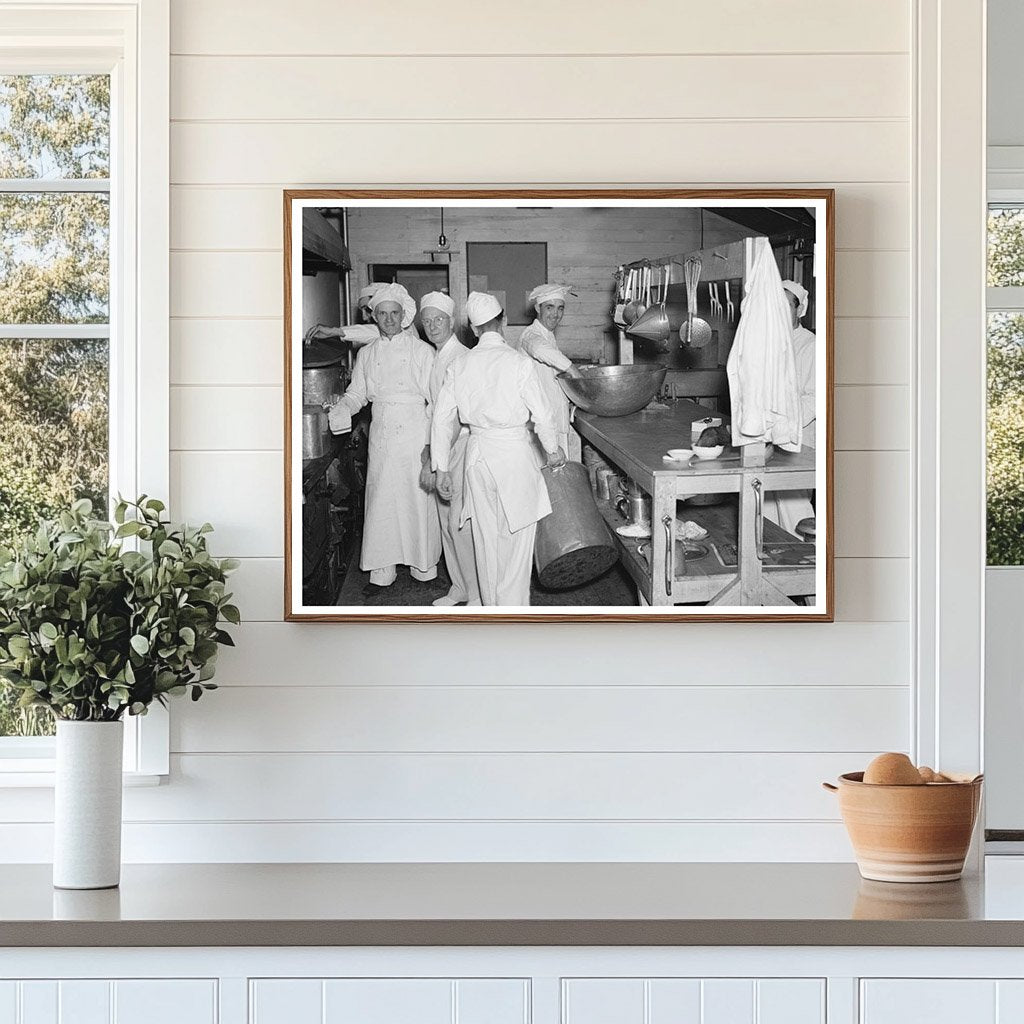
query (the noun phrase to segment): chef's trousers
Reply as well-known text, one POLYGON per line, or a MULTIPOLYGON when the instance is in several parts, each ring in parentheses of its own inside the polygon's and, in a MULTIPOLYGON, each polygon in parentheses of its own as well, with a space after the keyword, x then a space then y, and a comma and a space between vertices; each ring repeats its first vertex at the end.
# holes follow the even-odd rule
POLYGON ((471 490, 473 498, 472 534, 481 601, 484 606, 529 606, 536 522, 512 533, 509 528, 493 476, 483 460, 479 460, 466 471, 466 487, 471 490))

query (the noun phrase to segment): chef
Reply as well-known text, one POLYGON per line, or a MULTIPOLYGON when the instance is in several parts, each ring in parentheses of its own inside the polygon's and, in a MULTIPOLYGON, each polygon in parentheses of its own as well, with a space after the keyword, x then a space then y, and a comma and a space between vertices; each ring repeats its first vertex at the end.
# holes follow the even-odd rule
POLYGON ((441 548, 439 524, 434 497, 426 489, 430 476, 430 376, 435 351, 410 330, 417 306, 404 287, 393 283, 379 288, 370 301, 379 336, 358 352, 351 382, 343 397, 329 411, 331 431, 341 433, 351 429, 351 416, 372 402, 372 421, 370 425, 364 525, 360 563, 362 570, 370 572, 370 583, 384 588, 397 579, 397 565, 408 565, 414 579, 425 582, 436 578, 441 548))
MULTIPOLYGON (((789 304, 791 313, 792 339, 796 378, 799 391, 800 413, 802 425, 802 446, 812 449, 816 448, 816 386, 815 363, 816 335, 800 323, 808 308, 808 290, 796 281, 784 279, 782 286, 789 304)), ((815 510, 811 501, 812 491, 804 490, 770 492, 765 502, 765 514, 789 533, 803 535, 814 522, 815 510)))
POLYGON ((531 420, 550 467, 563 466, 566 457, 559 446, 552 413, 531 360, 507 346, 502 332, 504 313, 498 301, 489 293, 471 292, 466 304, 467 318, 479 342, 447 377, 438 397, 432 429, 432 447, 439 494, 450 499, 454 492, 448 439, 458 419, 470 427, 465 466, 465 495, 462 522, 471 521, 482 603, 489 606, 528 606, 536 523, 552 511, 528 425, 531 420))
POLYGON ((542 284, 532 290, 527 297, 534 305, 538 317, 522 332, 518 348, 533 359, 545 394, 554 414, 556 431, 560 447, 575 461, 580 461, 581 442, 579 436, 570 426, 570 403, 556 379, 557 373, 566 372, 573 377, 582 376, 572 362, 559 350, 555 333, 564 316, 567 296, 571 291, 568 286, 553 284, 542 284))
MULTIPOLYGON (((464 467, 466 450, 469 438, 469 428, 457 421, 452 426, 454 436, 447 440, 440 438, 436 443, 440 446, 449 445, 448 467, 452 484, 451 499, 445 499, 434 489, 440 525, 442 549, 451 583, 448 593, 434 600, 434 606, 481 605, 473 541, 471 521, 462 525, 464 467)), ((439 292, 432 292, 423 296, 420 302, 420 321, 436 352, 429 383, 431 401, 435 408, 441 388, 450 371, 454 374, 470 352, 453 333, 454 302, 449 295, 439 292)))
POLYGON ((383 283, 372 283, 360 291, 357 301, 357 315, 360 322, 354 325, 335 327, 317 325, 308 333, 309 337, 320 339, 327 338, 338 338, 349 341, 354 349, 377 339, 379 332, 377 326, 373 319, 371 300, 378 290, 385 286, 383 283))
POLYGON ((793 280, 784 280, 782 285, 790 304, 793 333, 792 338, 797 380, 800 391, 800 399, 803 428, 802 445, 812 448, 816 447, 816 403, 815 399, 816 385, 815 363, 816 335, 801 324, 808 307, 808 290, 793 280))

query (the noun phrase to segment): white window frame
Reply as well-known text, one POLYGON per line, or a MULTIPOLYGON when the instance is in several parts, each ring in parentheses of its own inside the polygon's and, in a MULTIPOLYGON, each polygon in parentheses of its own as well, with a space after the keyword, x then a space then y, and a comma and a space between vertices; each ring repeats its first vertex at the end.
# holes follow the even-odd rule
MULTIPOLYGON (((1007 672, 1007 663, 1016 661, 1016 644, 999 630, 1005 623, 1005 607, 993 607, 992 615, 995 626, 986 636, 987 681, 986 700, 986 768, 989 773, 986 827, 999 832, 1018 832, 1024 823, 1024 801, 1015 782, 1019 767, 1019 732, 1022 722, 1016 672, 1007 672)), ((989 152, 988 181, 988 208, 1024 207, 1024 147, 990 147, 989 152)), ((1024 287, 990 286, 986 288, 986 313, 1024 313, 1024 287)), ((987 582, 994 586, 997 601, 1005 600, 1007 594, 1020 595, 1024 566, 986 565, 987 582)), ((1021 841, 1003 840, 987 843, 986 854, 1020 855, 1024 848, 1021 841)))
MULTIPOLYGON (((142 493, 169 499, 169 0, 124 0, 110 4, 87 0, 0 0, 0 74, 89 73, 111 75, 110 384, 110 491, 130 496, 142 493)), ((169 773, 169 722, 167 712, 155 704, 146 716, 126 717, 124 770, 128 779, 144 783, 169 773)), ((55 757, 52 738, 0 738, 0 785, 52 786, 55 757)), ((62 329, 64 337, 83 336, 72 329, 62 329)), ((32 336, 21 327, 19 337, 32 336)))
MULTIPOLYGON (((976 0, 917 0, 915 26, 914 264, 916 375, 913 481, 915 500, 914 673, 912 754, 918 763, 964 771, 983 769, 985 516, 985 390, 986 96, 986 6, 976 0)), ((982 844, 977 843, 971 864, 978 867, 982 844)))

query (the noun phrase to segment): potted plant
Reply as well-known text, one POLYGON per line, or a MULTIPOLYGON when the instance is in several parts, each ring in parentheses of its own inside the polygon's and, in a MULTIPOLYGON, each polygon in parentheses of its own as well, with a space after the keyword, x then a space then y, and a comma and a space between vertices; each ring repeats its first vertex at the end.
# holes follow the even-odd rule
POLYGON ((19 691, 22 707, 45 706, 56 718, 57 766, 55 805, 54 885, 61 888, 107 888, 119 884, 120 860, 123 716, 145 714, 154 700, 165 706, 169 696, 189 694, 194 701, 210 688, 219 644, 234 645, 222 622, 239 623, 239 613, 225 587, 227 574, 239 565, 234 559, 215 559, 207 550, 208 523, 196 528, 168 523, 163 502, 144 496, 135 501, 118 501, 112 523, 94 519, 90 501, 81 500, 19 541, 12 550, 0 548, 0 676, 19 691))

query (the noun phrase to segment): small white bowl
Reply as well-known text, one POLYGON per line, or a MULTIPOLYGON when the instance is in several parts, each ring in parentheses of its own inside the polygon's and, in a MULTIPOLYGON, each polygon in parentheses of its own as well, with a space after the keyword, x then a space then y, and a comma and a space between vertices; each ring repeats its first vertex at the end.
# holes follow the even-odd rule
POLYGON ((676 462, 685 462, 691 459, 694 453, 691 449, 670 449, 663 457, 663 461, 676 462))
POLYGON ((695 445, 693 448, 693 454, 700 460, 710 460, 718 458, 724 452, 724 445, 708 446, 699 446, 695 445))

